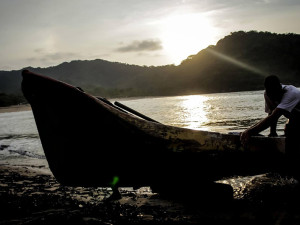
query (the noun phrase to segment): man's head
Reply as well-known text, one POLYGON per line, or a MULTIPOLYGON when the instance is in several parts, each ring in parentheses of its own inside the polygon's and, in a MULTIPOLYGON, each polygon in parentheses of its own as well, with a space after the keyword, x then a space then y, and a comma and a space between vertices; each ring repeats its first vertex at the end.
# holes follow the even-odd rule
POLYGON ((266 92, 266 93, 270 99, 280 101, 282 97, 283 93, 283 91, 282 86, 278 77, 274 75, 271 75, 267 77, 266 76, 264 84, 266 92))

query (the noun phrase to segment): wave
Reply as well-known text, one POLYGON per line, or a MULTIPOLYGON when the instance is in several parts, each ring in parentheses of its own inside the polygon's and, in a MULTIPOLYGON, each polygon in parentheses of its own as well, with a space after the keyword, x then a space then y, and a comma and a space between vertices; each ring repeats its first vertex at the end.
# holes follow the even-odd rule
POLYGON ((23 156, 27 156, 27 157, 40 159, 44 159, 47 158, 43 155, 36 154, 25 150, 7 150, 11 153, 13 153, 18 154, 23 156))
POLYGON ((37 134, 10 134, 8 135, 0 135, 0 140, 9 139, 29 139, 34 138, 32 139, 39 138, 39 135, 37 134))
POLYGON ((24 156, 32 158, 41 159, 45 159, 40 142, 39 135, 37 134, 11 134, 7 135, 1 135, 0 138, 0 159, 2 158, 10 157, 14 154, 13 158, 20 156, 24 156))

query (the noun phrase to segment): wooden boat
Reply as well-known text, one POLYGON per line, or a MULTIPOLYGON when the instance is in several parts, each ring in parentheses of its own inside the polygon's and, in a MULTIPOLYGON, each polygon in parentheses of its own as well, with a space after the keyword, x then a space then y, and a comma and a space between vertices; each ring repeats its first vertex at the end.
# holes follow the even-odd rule
POLYGON ((284 153, 284 138, 253 137, 247 146, 241 146, 238 134, 226 134, 181 128, 142 119, 132 114, 119 109, 111 103, 100 99, 84 92, 78 88, 63 82, 24 70, 23 74, 22 88, 24 95, 31 105, 43 148, 51 170, 58 181, 63 184, 77 186, 110 186, 114 179, 118 178, 120 186, 145 186, 158 187, 166 185, 195 184, 200 182, 213 181, 231 175, 242 175, 263 172, 275 168, 284 153))

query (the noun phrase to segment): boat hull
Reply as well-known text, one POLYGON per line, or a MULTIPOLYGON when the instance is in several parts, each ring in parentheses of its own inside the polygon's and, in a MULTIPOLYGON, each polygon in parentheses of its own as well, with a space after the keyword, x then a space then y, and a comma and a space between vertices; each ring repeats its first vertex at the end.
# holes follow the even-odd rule
POLYGON ((168 185, 189 184, 207 182, 233 175, 254 174, 276 168, 284 153, 284 138, 253 137, 247 146, 241 146, 238 135, 223 134, 175 127, 147 121, 139 118, 129 113, 124 112, 73 86, 50 78, 23 70, 22 88, 24 95, 31 105, 43 148, 51 170, 58 181, 64 185, 81 186, 111 186, 113 181, 117 177, 119 186, 145 186, 158 187, 168 185))

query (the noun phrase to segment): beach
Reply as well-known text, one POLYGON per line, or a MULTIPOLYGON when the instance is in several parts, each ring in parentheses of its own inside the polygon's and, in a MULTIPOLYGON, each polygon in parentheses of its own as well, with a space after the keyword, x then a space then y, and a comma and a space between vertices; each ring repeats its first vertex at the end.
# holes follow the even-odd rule
MULTIPOLYGON (((211 186, 207 188, 197 189, 187 185, 184 190, 174 187, 170 188, 170 195, 152 192, 150 187, 143 187, 135 190, 130 187, 119 187, 121 199, 111 199, 112 191, 109 187, 75 187, 63 186, 58 183, 49 168, 45 158, 40 152, 29 152, 29 147, 26 141, 23 147, 22 143, 17 145, 4 143, 0 147, 3 157, 14 157, 13 160, 3 161, 0 165, 0 197, 1 201, 0 208, 0 224, 109 224, 240 224, 272 224, 276 225, 287 224, 300 224, 300 190, 297 180, 274 173, 245 177, 232 177, 216 182, 220 184, 227 184, 223 187, 232 187, 232 193, 211 186)), ((20 116, 19 122, 28 116, 19 113, 24 110, 30 110, 30 105, 0 108, 0 112, 17 112, 11 121, 15 121, 20 116)), ((33 137, 35 141, 38 137, 30 131, 27 136, 21 138, 26 140, 33 137)), ((8 135, 3 137, 7 142, 13 139, 8 135)), ((32 120, 29 120, 28 124, 32 124, 32 120)), ((19 131, 18 127, 13 132, 19 131)), ((16 135, 16 141, 20 137, 16 135)))
MULTIPOLYGON (((294 187, 286 187, 267 184, 266 179, 272 179, 267 176, 263 177, 264 181, 258 179, 249 186, 243 199, 234 198, 230 200, 219 200, 212 197, 210 201, 204 201, 195 194, 196 198, 190 199, 163 198, 157 193, 152 193, 147 187, 136 190, 128 188, 120 189, 121 199, 111 201, 109 197, 112 193, 111 189, 99 187, 73 187, 61 186, 52 175, 50 171, 45 172, 45 168, 30 166, 9 166, 1 165, 0 170, 0 179, 1 217, 0 224, 265 224, 300 224, 299 203, 300 198, 299 191, 294 187)), ((184 192, 177 195, 184 196, 184 192)))
POLYGON ((31 110, 31 106, 28 104, 23 104, 21 105, 16 105, 5 107, 0 107, 0 113, 16 112, 24 111, 28 111, 31 110))

